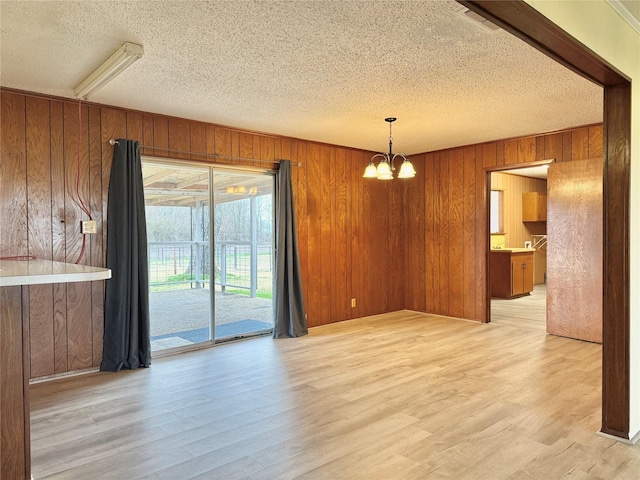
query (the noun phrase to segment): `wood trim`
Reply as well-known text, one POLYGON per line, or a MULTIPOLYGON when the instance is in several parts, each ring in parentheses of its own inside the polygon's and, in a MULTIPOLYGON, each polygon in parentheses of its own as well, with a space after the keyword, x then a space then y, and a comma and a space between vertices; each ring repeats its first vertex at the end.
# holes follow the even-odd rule
POLYGON ((629 355, 630 329, 629 244, 630 164, 631 84, 627 83, 623 85, 605 87, 604 104, 605 113, 603 130, 604 154, 605 158, 603 188, 604 214, 604 245, 603 268, 604 272, 603 297, 604 301, 603 312, 602 432, 629 439, 630 381, 630 364, 629 355))
POLYGON ((484 170, 489 173, 505 171, 506 170, 512 170, 526 168, 536 166, 549 165, 556 162, 555 158, 549 159, 537 161, 533 161, 524 163, 499 165, 493 166, 488 166, 484 167, 484 170))
POLYGON ((629 79, 608 63, 523 1, 474 1, 457 0, 462 4, 508 31, 573 71, 603 86, 605 92, 603 138, 604 170, 603 198, 604 206, 604 237, 603 294, 603 364, 602 432, 629 440, 630 379, 629 358, 629 337, 630 319, 629 296, 629 215, 630 189, 631 86, 629 79))

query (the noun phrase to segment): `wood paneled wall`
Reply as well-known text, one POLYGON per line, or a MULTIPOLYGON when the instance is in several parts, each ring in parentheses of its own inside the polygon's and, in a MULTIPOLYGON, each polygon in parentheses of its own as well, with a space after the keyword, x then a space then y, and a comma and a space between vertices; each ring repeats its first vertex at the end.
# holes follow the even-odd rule
POLYGON ((555 158, 557 163, 602 156, 602 125, 595 125, 551 133, 455 148, 413 156, 412 160, 418 172, 415 182, 405 182, 404 242, 408 247, 405 251, 405 308, 421 311, 482 321, 486 321, 487 309, 485 274, 487 270, 487 257, 488 231, 486 205, 487 171, 500 166, 516 166, 542 160, 555 158))
MULTIPOLYGON (((3 89, 1 93, 2 129, 0 171, 0 256, 31 254, 41 258, 75 262, 83 245, 78 222, 85 217, 75 199, 78 168, 78 137, 80 141, 80 179, 77 188, 98 222, 98 235, 89 236, 83 264, 105 266, 107 196, 113 147, 108 144, 110 138, 130 138, 148 146, 142 154, 226 165, 265 167, 264 163, 211 158, 215 154, 263 160, 286 158, 302 165, 292 168, 308 325, 313 326, 405 308, 484 321, 486 317, 485 283, 487 231, 485 205, 486 167, 514 164, 555 157, 559 162, 602 155, 602 129, 598 126, 539 136, 476 145, 413 156, 418 176, 412 180, 385 182, 363 179, 362 173, 373 153, 284 137, 257 134, 211 124, 97 105, 81 105, 81 129, 77 102, 3 89), (190 153, 170 155, 163 147, 190 153), (356 298, 356 308, 351 307, 351 298, 356 298)), ((31 377, 39 377, 98 366, 101 360, 104 310, 104 281, 82 284, 31 286, 28 290, 29 343, 31 351, 31 377)))
MULTIPOLYGON (((361 175, 372 153, 283 137, 249 133, 215 125, 97 105, 82 105, 79 126, 78 103, 2 89, 2 158, 0 162, 0 256, 26 255, 75 263, 82 247, 79 221, 87 218, 76 201, 79 138, 80 137, 80 179, 77 188, 98 224, 98 235, 87 236, 87 250, 81 262, 95 266, 105 266, 107 197, 113 148, 107 141, 112 138, 129 138, 149 147, 142 154, 225 165, 271 168, 270 164, 212 157, 212 153, 259 160, 289 159, 302 165, 293 169, 303 282, 310 327, 404 308, 402 185, 396 182, 365 182, 361 175), (172 154, 160 148, 168 148, 189 152, 172 154), (351 307, 351 299, 356 298, 356 308, 351 307)), ((51 375, 98 366, 102 355, 104 282, 33 286, 28 289, 28 315, 31 335, 31 378, 51 375)))
MULTIPOLYGON (((502 190, 503 196, 504 233, 506 233, 507 246, 519 248, 524 247, 524 241, 534 241, 532 235, 546 234, 546 222, 522 222, 522 194, 528 192, 536 192, 546 195, 547 189, 547 184, 546 180, 496 172, 492 172, 491 177, 491 190, 502 190)), ((541 284, 545 282, 546 264, 546 248, 544 247, 534 252, 534 284, 541 284)))

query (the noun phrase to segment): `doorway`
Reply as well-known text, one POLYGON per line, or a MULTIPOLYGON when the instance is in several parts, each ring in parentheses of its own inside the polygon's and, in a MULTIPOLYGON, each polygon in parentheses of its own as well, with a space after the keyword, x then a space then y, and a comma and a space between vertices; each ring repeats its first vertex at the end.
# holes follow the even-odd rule
POLYGON ((548 164, 489 172, 490 193, 489 200, 490 232, 488 269, 491 285, 490 318, 493 323, 520 327, 546 332, 547 280, 547 257, 546 253, 547 239, 546 210, 547 174, 548 164))
POLYGON ((270 333, 273 327, 274 219, 273 199, 274 189, 274 174, 252 171, 228 170, 199 165, 144 158, 143 167, 149 260, 151 344, 153 353, 170 353, 212 345, 217 342, 270 333))

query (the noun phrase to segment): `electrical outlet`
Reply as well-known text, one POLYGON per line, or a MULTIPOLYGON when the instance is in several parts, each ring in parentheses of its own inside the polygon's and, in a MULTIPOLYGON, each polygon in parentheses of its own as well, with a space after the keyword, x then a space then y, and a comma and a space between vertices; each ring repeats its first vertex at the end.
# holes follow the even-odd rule
POLYGON ((356 300, 357 299, 353 298, 351 300, 351 307, 354 308, 356 307, 356 300))
POLYGON ((81 221, 81 233, 84 234, 96 234, 97 232, 97 222, 94 220, 89 220, 85 221, 81 221))

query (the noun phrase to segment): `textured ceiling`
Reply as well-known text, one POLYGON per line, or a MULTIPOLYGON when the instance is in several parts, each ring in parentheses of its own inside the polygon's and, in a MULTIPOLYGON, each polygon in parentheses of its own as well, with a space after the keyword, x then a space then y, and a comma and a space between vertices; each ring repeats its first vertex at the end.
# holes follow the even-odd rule
POLYGON ((593 123, 602 121, 602 88, 580 77, 501 30, 493 31, 463 16, 465 8, 452 1, 65 1, 1 1, 1 86, 73 98, 73 89, 126 40, 144 45, 144 57, 89 99, 95 102, 160 113, 248 129, 372 150, 386 150, 388 131, 385 116, 399 117, 393 128, 394 150, 412 153, 593 123))

